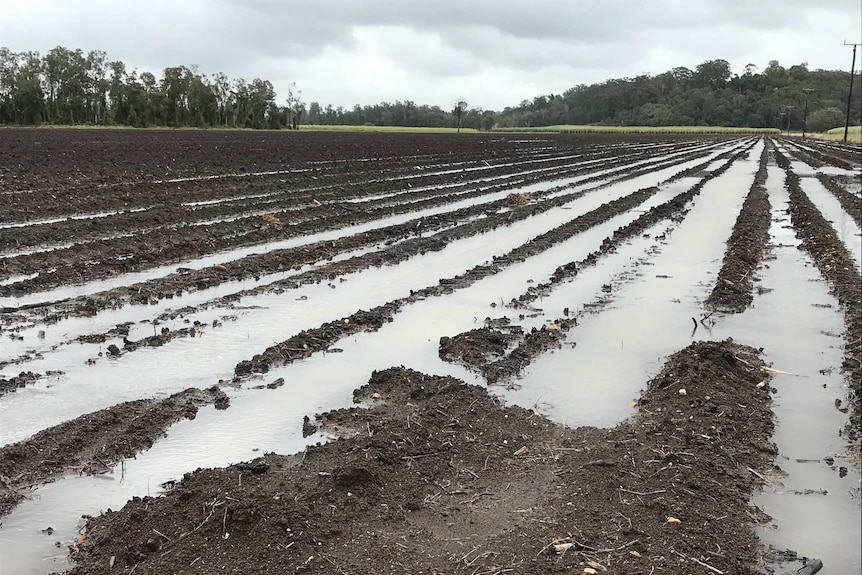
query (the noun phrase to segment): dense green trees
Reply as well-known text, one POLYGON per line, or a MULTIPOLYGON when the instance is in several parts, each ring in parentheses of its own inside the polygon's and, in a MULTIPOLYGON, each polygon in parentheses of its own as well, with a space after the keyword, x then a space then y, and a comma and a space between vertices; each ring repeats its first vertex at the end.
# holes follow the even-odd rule
MULTIPOLYGON (((451 111, 406 100, 346 108, 312 102, 306 107, 295 84, 290 84, 286 98, 279 103, 273 86, 268 80, 231 80, 220 72, 207 77, 195 66, 166 67, 158 78, 153 73, 130 71, 122 61, 110 61, 104 52, 73 50, 58 46, 43 56, 35 52, 16 53, 0 47, 0 125, 71 124, 191 127, 296 128, 302 123, 328 125, 354 125, 460 127, 479 129, 540 126, 561 124, 640 125, 697 125, 802 128, 806 97, 808 101, 808 129, 821 130, 842 125, 849 83, 848 72, 809 70, 804 63, 787 68, 772 60, 762 71, 750 63, 741 75, 733 73, 729 62, 720 59, 703 62, 693 70, 681 66, 657 75, 644 75, 573 87, 561 94, 541 95, 499 112, 470 108, 460 99, 451 111)), ((851 123, 862 123, 862 93, 857 75, 851 123)))
MULTIPOLYGON (((641 75, 634 78, 615 79, 592 85, 578 85, 559 95, 538 96, 517 106, 504 109, 497 117, 498 127, 536 126, 563 124, 644 125, 652 126, 673 125, 688 125, 766 127, 802 130, 806 97, 809 102, 809 125, 811 129, 831 128, 843 124, 850 77, 848 72, 818 70, 810 71, 805 63, 785 68, 774 60, 760 73, 754 64, 749 64, 742 75, 733 74, 726 60, 711 60, 698 65, 695 70, 679 67, 658 75, 641 75)), ((853 91, 856 96, 851 112, 851 122, 859 125, 862 114, 862 95, 857 74, 853 91)))
MULTIPOLYGON (((271 82, 257 78, 248 83, 242 79, 231 81, 223 73, 207 77, 195 66, 189 67, 181 66, 164 68, 160 79, 148 72, 128 71, 122 61, 109 61, 104 52, 94 51, 86 53, 57 46, 42 57, 36 52, 15 53, 6 48, 0 48, 0 124, 34 125, 43 123, 69 125, 73 124, 191 127, 224 126, 250 128, 287 128, 290 115, 286 111, 287 107, 276 105, 276 94, 271 82)), ((293 118, 304 105, 295 97, 289 104, 294 109, 293 118)))

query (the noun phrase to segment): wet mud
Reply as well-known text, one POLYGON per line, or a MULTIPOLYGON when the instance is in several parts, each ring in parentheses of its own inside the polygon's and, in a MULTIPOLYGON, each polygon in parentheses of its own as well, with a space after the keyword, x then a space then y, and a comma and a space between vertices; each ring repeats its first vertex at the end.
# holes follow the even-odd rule
POLYGON ((760 264, 769 238, 769 230, 771 223, 771 207, 765 186, 769 151, 769 146, 765 146, 761 156, 759 168, 727 243, 727 249, 713 290, 705 302, 707 308, 714 311, 737 313, 744 311, 753 301, 752 287, 756 270, 760 264))
POLYGON ((845 323, 844 344, 844 361, 842 367, 849 385, 848 400, 851 407, 850 421, 846 428, 847 437, 856 445, 857 454, 862 426, 862 279, 847 248, 841 241, 831 225, 802 190, 798 176, 792 171, 789 160, 776 150, 776 160, 786 173, 785 184, 790 196, 790 215, 803 249, 809 253, 822 274, 829 282, 830 289, 844 308, 845 323))
POLYGON ((355 400, 367 406, 320 414, 316 423, 334 439, 293 456, 269 455, 230 467, 190 472, 163 496, 136 498, 122 508, 91 519, 82 540, 74 546, 75 574, 116 573, 296 572, 319 573, 519 572, 540 574, 592 570, 635 574, 700 572, 706 569, 728 573, 757 573, 760 550, 753 528, 763 515, 747 503, 774 455, 769 391, 757 350, 726 342, 697 342, 673 356, 642 393, 638 416, 612 429, 568 428, 551 422, 533 410, 502 406, 483 389, 452 378, 431 376, 399 367, 373 373, 368 384, 355 392, 355 400))
POLYGON ((40 432, 26 440, 0 447, 0 516, 9 512, 11 508, 29 495, 31 488, 69 472, 81 474, 98 474, 110 472, 117 463, 151 447, 170 425, 181 419, 194 419, 200 407, 213 404, 220 409, 226 408, 229 402, 225 393, 217 388, 205 390, 192 388, 163 399, 148 399, 122 403, 94 413, 88 414, 40 432))
POLYGON ((853 194, 838 183, 837 178, 829 176, 820 172, 817 176, 819 180, 827 190, 834 195, 842 207, 853 219, 860 228, 862 228, 862 197, 853 194))

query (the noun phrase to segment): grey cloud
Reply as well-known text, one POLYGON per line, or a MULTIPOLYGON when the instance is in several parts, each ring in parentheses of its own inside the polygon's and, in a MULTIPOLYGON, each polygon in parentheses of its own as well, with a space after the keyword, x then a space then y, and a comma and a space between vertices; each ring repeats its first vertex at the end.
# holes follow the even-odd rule
POLYGON ((289 82, 306 83, 305 94, 340 105, 408 97, 415 101, 448 105, 455 87, 466 85, 480 105, 498 108, 541 93, 558 92, 576 84, 644 73, 660 73, 677 65, 695 66, 707 58, 726 58, 737 71, 750 61, 762 67, 773 58, 789 65, 807 60, 813 67, 847 68, 849 58, 840 40, 858 40, 862 11, 857 0, 549 0, 438 0, 432 3, 416 0, 155 0, 140 2, 107 0, 0 0, 0 43, 18 51, 33 49, 44 52, 56 45, 102 50, 132 67, 157 72, 166 66, 198 64, 205 73, 224 72, 234 78, 268 77, 283 95, 289 82))

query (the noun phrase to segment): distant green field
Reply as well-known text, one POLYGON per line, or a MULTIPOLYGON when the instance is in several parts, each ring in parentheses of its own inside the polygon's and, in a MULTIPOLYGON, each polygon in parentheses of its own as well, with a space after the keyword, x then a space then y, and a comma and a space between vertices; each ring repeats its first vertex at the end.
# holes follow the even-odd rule
MULTIPOLYGON (((839 127, 828 130, 825 134, 816 134, 813 136, 832 141, 843 141, 844 131, 844 127, 839 127)), ((862 126, 850 126, 848 132, 848 142, 862 143, 862 126)))
POLYGON ((536 132, 591 133, 674 133, 697 134, 733 134, 780 133, 779 129, 769 128, 746 128, 724 127, 692 126, 662 126, 658 127, 648 126, 603 126, 581 125, 553 125, 552 126, 521 128, 506 128, 494 129, 499 132, 536 132))
MULTIPOLYGON (((456 133, 456 128, 421 127, 383 126, 363 125, 300 125, 301 131, 327 131, 350 132, 381 132, 434 133, 456 133)), ((477 133, 477 130, 469 128, 461 128, 461 133, 477 133)))

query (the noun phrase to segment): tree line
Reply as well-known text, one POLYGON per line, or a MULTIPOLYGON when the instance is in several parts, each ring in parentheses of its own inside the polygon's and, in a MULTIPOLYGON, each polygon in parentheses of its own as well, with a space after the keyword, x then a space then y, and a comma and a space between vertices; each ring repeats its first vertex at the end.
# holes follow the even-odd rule
MULTIPOLYGON (((229 79, 224 73, 203 74, 196 65, 163 68, 161 76, 129 69, 122 61, 110 61, 105 52, 56 47, 43 55, 0 48, 0 125, 106 125, 190 127, 298 128, 300 124, 429 127, 461 127, 479 129, 544 126, 562 124, 634 126, 698 125, 802 129, 807 108, 807 128, 813 131, 842 126, 850 79, 847 71, 809 70, 805 63, 786 68, 772 60, 762 71, 750 63, 741 75, 733 73, 727 60, 709 60, 691 70, 682 66, 658 75, 646 74, 589 85, 579 84, 560 94, 541 95, 500 111, 483 110, 458 99, 450 110, 406 100, 346 108, 312 102, 306 106, 295 84, 289 84, 286 97, 279 100, 270 80, 229 79)), ((850 122, 862 123, 862 90, 857 76, 850 122)))
MULTIPOLYGON (((821 131, 844 125, 846 105, 850 86, 850 72, 810 69, 804 63, 785 68, 773 59, 761 72, 754 64, 747 65, 742 75, 733 74, 727 60, 705 61, 693 70, 681 66, 656 76, 644 74, 632 78, 614 79, 591 85, 576 85, 560 95, 542 95, 505 109, 496 116, 499 127, 524 127, 563 124, 633 126, 668 126, 675 125, 757 127, 801 130, 806 119, 808 130, 821 131)), ((862 119, 862 92, 858 74, 854 82, 850 122, 858 125, 862 119)))
POLYGON ((249 82, 242 79, 230 79, 220 72, 208 77, 195 66, 165 67, 160 78, 149 72, 129 71, 123 61, 109 61, 105 52, 73 50, 58 46, 42 56, 36 52, 15 53, 6 48, 0 48, 0 124, 22 125, 55 124, 125 125, 137 127, 161 126, 180 127, 297 128, 304 110, 295 85, 291 85, 283 105, 276 104, 276 93, 270 81, 256 78, 249 82))

